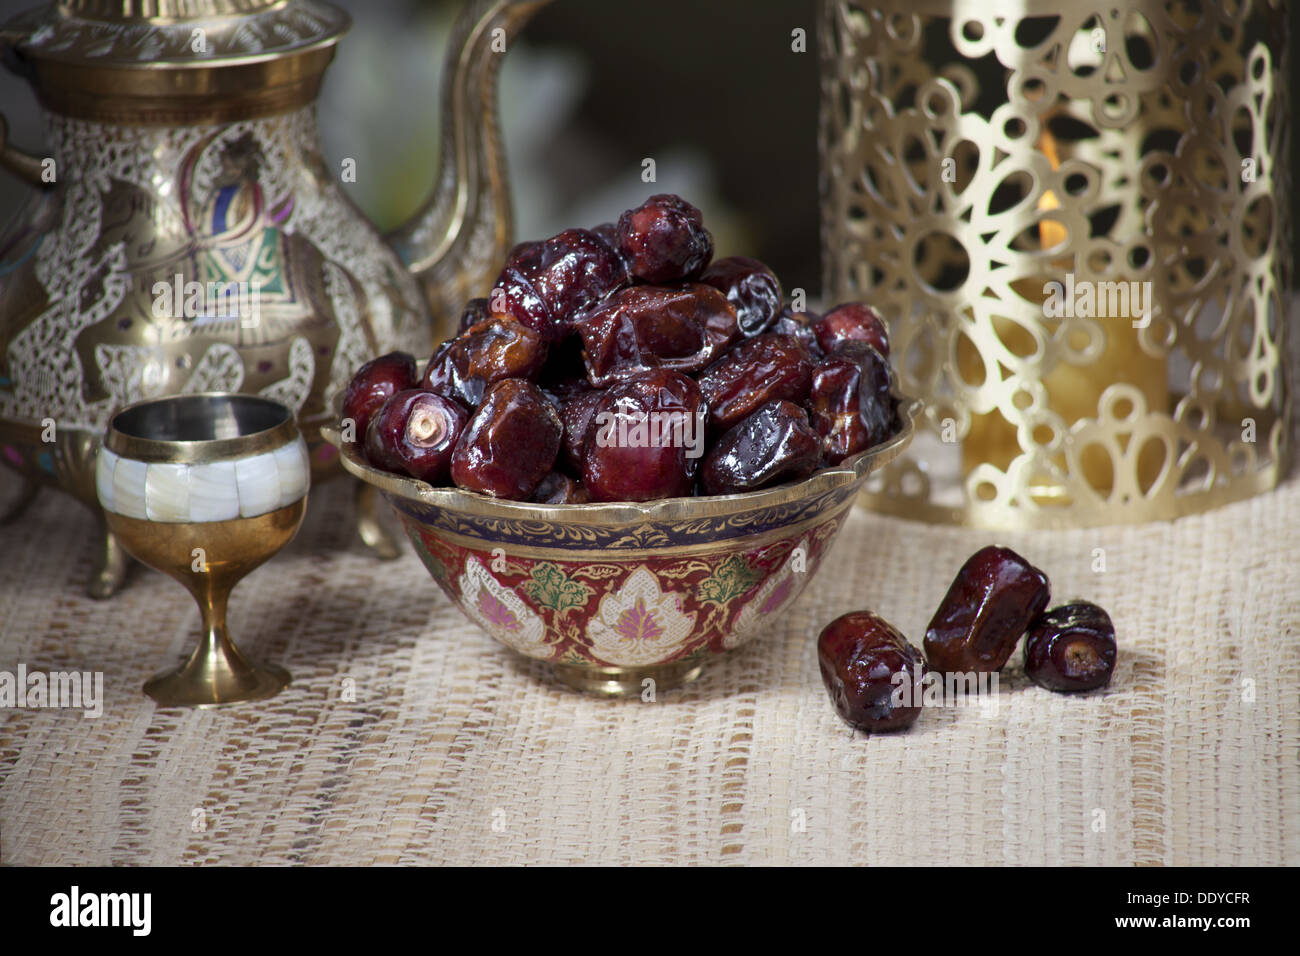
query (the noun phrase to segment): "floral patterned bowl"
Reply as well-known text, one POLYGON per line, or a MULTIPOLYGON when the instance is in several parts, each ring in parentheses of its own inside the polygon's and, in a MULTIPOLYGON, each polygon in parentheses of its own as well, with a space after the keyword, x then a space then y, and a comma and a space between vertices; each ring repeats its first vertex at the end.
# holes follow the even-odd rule
POLYGON ((640 695, 648 688, 663 690, 695 679, 710 656, 725 653, 759 633, 798 597, 821 563, 867 475, 897 457, 910 442, 921 402, 896 394, 898 430, 891 439, 800 482, 738 495, 669 499, 652 502, 553 506, 495 499, 451 487, 438 487, 371 467, 350 445, 344 449, 336 429, 322 428, 325 439, 340 448, 345 469, 380 490, 395 511, 423 562, 444 592, 471 619, 499 641, 525 656, 549 662, 560 680, 581 690, 612 695, 640 695))

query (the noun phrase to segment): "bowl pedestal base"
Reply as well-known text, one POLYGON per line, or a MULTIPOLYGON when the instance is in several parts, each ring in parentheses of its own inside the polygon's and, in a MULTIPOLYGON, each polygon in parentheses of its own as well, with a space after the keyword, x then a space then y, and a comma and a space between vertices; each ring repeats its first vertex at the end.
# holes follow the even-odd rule
POLYGON ((703 661, 688 660, 638 667, 600 667, 557 664, 552 665, 556 677, 565 684, 580 691, 610 697, 640 697, 680 687, 697 679, 703 670, 703 661))

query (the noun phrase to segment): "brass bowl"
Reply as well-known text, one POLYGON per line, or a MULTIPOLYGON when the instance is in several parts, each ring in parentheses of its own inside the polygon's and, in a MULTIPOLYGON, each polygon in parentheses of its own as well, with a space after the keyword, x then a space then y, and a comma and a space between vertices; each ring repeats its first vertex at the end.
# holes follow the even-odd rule
POLYGON ((896 393, 898 430, 889 440, 799 482, 737 495, 664 499, 650 502, 554 506, 496 499, 451 487, 439 487, 371 467, 333 428, 322 428, 325 439, 340 448, 343 468, 378 489, 392 507, 421 558, 438 585, 468 617, 501 642, 525 656, 550 663, 559 679, 580 690, 610 695, 640 695, 694 680, 709 657, 731 650, 758 633, 797 598, 817 570, 868 474, 896 458, 911 441, 921 402, 896 393))

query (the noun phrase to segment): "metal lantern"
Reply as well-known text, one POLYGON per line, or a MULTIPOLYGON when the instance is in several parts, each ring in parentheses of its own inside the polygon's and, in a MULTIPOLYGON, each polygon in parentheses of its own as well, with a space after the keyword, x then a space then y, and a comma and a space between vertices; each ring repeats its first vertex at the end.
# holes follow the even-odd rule
POLYGON ((1286 23, 1283 3, 1116 0, 1103 4, 1026 1, 1010 6, 954 0, 826 0, 821 7, 823 245, 826 299, 870 301, 888 320, 899 386, 928 406, 912 450, 863 493, 869 507, 906 516, 989 527, 1083 526, 1170 519, 1273 488, 1286 468, 1291 415, 1284 376, 1284 312, 1290 276, 1286 23))

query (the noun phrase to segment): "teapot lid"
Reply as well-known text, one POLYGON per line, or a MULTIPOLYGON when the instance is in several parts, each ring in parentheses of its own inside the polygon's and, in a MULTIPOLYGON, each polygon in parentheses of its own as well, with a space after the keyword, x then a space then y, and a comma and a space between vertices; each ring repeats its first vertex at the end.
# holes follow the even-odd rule
POLYGON ((43 60, 63 64, 103 67, 185 68, 234 65, 272 59, 332 45, 351 26, 347 13, 323 0, 60 0, 19 13, 0 28, 4 44, 14 49, 22 60, 43 60))

